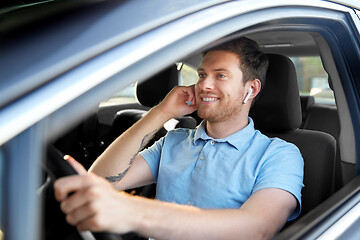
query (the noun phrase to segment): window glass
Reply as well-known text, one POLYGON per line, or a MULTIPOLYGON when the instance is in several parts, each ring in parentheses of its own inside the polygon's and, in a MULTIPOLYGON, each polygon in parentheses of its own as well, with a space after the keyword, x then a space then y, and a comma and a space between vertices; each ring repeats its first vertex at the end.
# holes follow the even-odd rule
POLYGON ((100 103, 100 106, 121 105, 120 104, 134 103, 137 102, 135 95, 135 83, 133 83, 126 87, 122 90, 116 93, 108 99, 100 103))
MULTIPOLYGON (((104 106, 115 105, 131 103, 136 103, 137 101, 135 94, 135 82, 127 87, 120 91, 116 93, 108 99, 100 103, 100 106, 104 106)), ((179 85, 186 86, 188 86, 196 83, 198 79, 197 70, 185 64, 181 63, 177 63, 177 65, 178 69, 182 69, 180 71, 179 81, 179 85)))
POLYGON ((188 86, 194 84, 198 81, 198 77, 197 70, 188 65, 181 63, 182 64, 180 72, 180 78, 179 85, 186 86, 188 86))
POLYGON ((316 103, 329 104, 335 104, 334 96, 333 92, 330 87, 328 81, 328 76, 326 72, 323 67, 320 57, 293 57, 291 58, 296 68, 297 75, 299 87, 300 95, 309 95, 314 96, 316 103))

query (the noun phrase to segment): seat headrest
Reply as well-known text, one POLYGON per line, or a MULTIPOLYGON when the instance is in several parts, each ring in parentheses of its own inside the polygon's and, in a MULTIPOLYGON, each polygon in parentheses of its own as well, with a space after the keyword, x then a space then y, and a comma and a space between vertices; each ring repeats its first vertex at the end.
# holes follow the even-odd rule
POLYGON ((136 85, 136 95, 137 99, 141 105, 149 107, 153 107, 160 103, 170 91, 174 87, 178 84, 179 72, 176 65, 174 64, 147 80, 141 83, 136 85))
POLYGON ((280 132, 292 130, 299 128, 302 118, 301 108, 297 77, 295 67, 292 61, 287 57, 275 54, 268 54, 269 64, 266 76, 265 84, 260 93, 259 97, 250 110, 250 116, 254 119, 255 127, 261 131, 272 132, 280 132))

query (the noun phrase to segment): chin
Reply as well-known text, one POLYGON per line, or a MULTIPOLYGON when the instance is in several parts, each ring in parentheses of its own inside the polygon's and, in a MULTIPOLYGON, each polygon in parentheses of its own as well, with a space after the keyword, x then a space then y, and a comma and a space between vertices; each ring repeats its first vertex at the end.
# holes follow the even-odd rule
POLYGON ((202 119, 207 120, 210 116, 210 115, 207 111, 199 110, 198 108, 197 113, 198 117, 202 119))
POLYGON ((221 122, 222 119, 217 114, 203 113, 199 113, 198 111, 198 116, 202 119, 208 121, 206 122, 214 123, 221 122))

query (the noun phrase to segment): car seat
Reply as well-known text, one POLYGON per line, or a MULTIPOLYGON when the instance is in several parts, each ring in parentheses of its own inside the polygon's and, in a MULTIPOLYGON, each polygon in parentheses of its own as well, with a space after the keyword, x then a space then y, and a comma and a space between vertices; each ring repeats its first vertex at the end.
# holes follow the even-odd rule
POLYGON ((303 129, 299 129, 302 120, 301 111, 300 99, 296 74, 294 65, 290 59, 284 56, 275 54, 268 54, 269 62, 269 66, 264 87, 250 111, 250 115, 253 119, 255 124, 255 128, 270 137, 278 137, 294 144, 299 148, 304 160, 304 187, 302 191, 302 216, 329 197, 332 193, 333 178, 336 150, 336 141, 333 136, 323 132, 303 129))
POLYGON ((301 102, 302 116, 302 122, 300 126, 300 128, 303 128, 304 123, 307 117, 309 110, 311 107, 311 106, 315 104, 315 100, 314 96, 306 95, 301 95, 300 98, 301 102))

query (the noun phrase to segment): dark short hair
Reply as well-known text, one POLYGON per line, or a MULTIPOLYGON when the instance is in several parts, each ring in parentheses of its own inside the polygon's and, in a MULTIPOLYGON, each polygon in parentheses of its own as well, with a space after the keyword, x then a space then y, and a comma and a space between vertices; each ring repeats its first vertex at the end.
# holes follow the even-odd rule
POLYGON ((203 57, 210 51, 229 51, 234 53, 238 55, 240 59, 240 68, 243 73, 243 80, 244 84, 250 80, 259 79, 261 83, 261 89, 265 83, 266 72, 268 67, 268 58, 264 53, 260 51, 259 46, 255 41, 245 37, 242 37, 237 39, 230 41, 214 47, 210 49, 203 53, 203 57))

